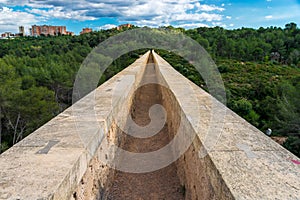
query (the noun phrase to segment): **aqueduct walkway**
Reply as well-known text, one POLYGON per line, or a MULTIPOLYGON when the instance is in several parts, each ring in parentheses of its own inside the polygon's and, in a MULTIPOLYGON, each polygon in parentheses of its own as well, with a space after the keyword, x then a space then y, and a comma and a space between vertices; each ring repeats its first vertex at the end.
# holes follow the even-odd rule
MULTIPOLYGON (((300 199, 300 168, 290 160, 300 160, 262 133, 177 72, 157 54, 148 52, 134 63, 68 109, 0 156, 0 199, 34 199, 38 200, 77 199, 228 199, 300 199), (137 154, 157 151, 169 143, 183 132, 183 136, 175 145, 180 146, 194 134, 191 143, 176 161, 152 172, 150 165, 148 172, 141 170, 140 166, 149 166, 142 163, 147 161, 142 159, 135 163, 128 162, 117 149, 120 148, 137 154), (132 126, 124 131, 119 126, 118 121, 125 124, 130 121, 128 117, 133 119, 135 123, 141 126, 147 126, 150 122, 149 108, 157 103, 164 106, 166 116, 156 122, 167 121, 157 135, 146 138, 136 138, 124 133, 132 131, 132 126), (213 133, 221 130, 212 148, 208 148, 206 142, 208 135, 207 129, 213 133), (214 113, 224 114, 224 121, 213 121, 214 113), (113 170, 114 165, 128 169, 136 168, 136 173, 129 171, 113 170), (118 87, 122 81, 127 84, 123 87, 118 87), (97 104, 91 104, 93 98, 97 104), (109 146, 104 146, 111 143, 115 145, 109 146), (143 85, 144 82, 152 84, 143 85)), ((166 152, 170 159, 178 154, 177 148, 169 148, 166 152)), ((161 160, 157 155, 156 160, 161 160)))

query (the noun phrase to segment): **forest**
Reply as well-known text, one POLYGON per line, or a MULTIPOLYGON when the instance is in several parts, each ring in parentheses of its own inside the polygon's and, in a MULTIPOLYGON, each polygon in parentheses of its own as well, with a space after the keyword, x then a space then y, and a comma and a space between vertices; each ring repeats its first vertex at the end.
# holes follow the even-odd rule
MULTIPOLYGON (((283 145, 300 158, 300 38, 300 30, 295 23, 288 23, 284 28, 272 27, 255 29, 249 28, 244 28, 233 30, 227 30, 221 27, 208 28, 204 27, 187 30, 170 26, 161 28, 181 32, 195 40, 207 50, 217 65, 225 85, 227 97, 227 106, 265 133, 268 128, 273 130, 272 136, 280 136, 288 138, 283 145)), ((8 149, 71 105, 72 101, 72 90, 76 74, 81 64, 92 49, 108 38, 126 30, 111 29, 98 31, 78 36, 59 36, 23 37, 6 40, 0 40, 0 153, 8 149)), ((157 50, 173 67, 196 84, 207 89, 201 77, 192 65, 178 55, 162 50, 157 50)), ((99 84, 104 82, 136 60, 145 49, 127 54, 114 61, 106 71, 99 84)))

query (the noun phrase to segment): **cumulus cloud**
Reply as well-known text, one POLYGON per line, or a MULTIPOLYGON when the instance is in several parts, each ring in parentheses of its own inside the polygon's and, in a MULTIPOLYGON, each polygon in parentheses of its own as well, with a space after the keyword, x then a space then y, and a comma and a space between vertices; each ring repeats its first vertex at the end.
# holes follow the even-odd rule
POLYGON ((35 23, 43 19, 36 19, 38 18, 34 15, 26 12, 16 11, 15 11, 12 9, 7 7, 4 7, 0 8, 0 32, 7 32, 5 31, 14 32, 12 33, 18 32, 18 26, 24 26, 27 31, 28 29, 32 23, 35 23))
POLYGON ((205 21, 209 22, 214 21, 220 21, 222 18, 222 16, 218 14, 200 13, 201 14, 196 13, 192 14, 182 13, 184 14, 180 14, 172 16, 171 19, 174 21, 198 21, 200 22, 205 21))
POLYGON ((180 24, 184 25, 191 24, 202 24, 221 21, 223 17, 222 13, 225 9, 224 4, 216 5, 205 4, 198 0, 125 0, 74 0, 70 1, 60 0, 0 0, 0 4, 11 6, 26 6, 26 10, 22 12, 30 16, 28 21, 33 18, 35 19, 30 23, 35 23, 39 19, 62 19, 82 21, 100 19, 106 17, 116 18, 121 23, 132 23, 141 26, 163 26, 171 24, 177 25, 180 24))
MULTIPOLYGON (((196 3, 198 4, 196 4, 199 11, 204 11, 208 12, 213 11, 224 11, 225 9, 226 8, 215 6, 216 5, 211 5, 196 3)), ((222 6, 224 6, 223 3, 222 6)))
POLYGON ((106 24, 98 28, 101 30, 105 30, 110 29, 118 27, 117 26, 113 24, 106 24))
POLYGON ((97 19, 94 17, 90 17, 85 15, 86 12, 88 12, 88 10, 80 10, 78 11, 66 10, 65 11, 63 7, 55 7, 52 9, 45 10, 37 9, 26 9, 29 13, 36 14, 44 17, 50 19, 50 18, 67 19, 77 20, 80 21, 93 20, 97 19))

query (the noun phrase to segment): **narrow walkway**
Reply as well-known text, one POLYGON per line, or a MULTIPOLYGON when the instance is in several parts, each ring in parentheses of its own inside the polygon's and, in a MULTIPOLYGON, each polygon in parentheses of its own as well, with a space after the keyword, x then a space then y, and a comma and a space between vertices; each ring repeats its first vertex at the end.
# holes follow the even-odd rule
MULTIPOLYGON (((176 165, 174 163, 167 167, 154 172, 139 174, 134 174, 117 171, 113 185, 110 190, 108 196, 108 200, 177 200, 184 199, 184 195, 177 175, 176 165)), ((161 96, 159 93, 158 85, 154 84, 149 84, 144 86, 143 86, 137 91, 132 111, 132 116, 136 123, 141 126, 144 126, 150 123, 149 113, 149 109, 152 105, 161 103, 161 96)), ((127 135, 125 145, 123 148, 128 151, 140 153, 145 152, 149 152, 157 150, 169 143, 168 130, 167 125, 160 132, 151 138, 143 139, 135 138, 127 135)), ((143 82, 154 81, 156 78, 154 65, 151 56, 143 78, 143 82)))

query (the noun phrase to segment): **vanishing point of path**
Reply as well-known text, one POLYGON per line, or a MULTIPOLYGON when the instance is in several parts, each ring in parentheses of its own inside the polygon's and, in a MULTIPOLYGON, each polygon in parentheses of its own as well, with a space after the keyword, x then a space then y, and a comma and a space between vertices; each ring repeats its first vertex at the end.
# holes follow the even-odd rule
MULTIPOLYGON (((173 163, 167 167, 154 172, 138 174, 126 173, 118 171, 117 170, 113 184, 108 194, 108 200, 180 200, 185 198, 178 178, 176 165, 173 163)), ((161 96, 159 90, 159 86, 155 84, 149 84, 141 87, 136 94, 131 115, 135 122, 140 126, 144 126, 150 123, 149 112, 149 108, 155 104, 161 104, 161 96)), ((151 152, 160 149, 169 143, 170 139, 168 135, 168 129, 166 125, 159 133, 152 137, 145 139, 140 139, 127 135, 124 147, 125 150, 138 153, 151 152)), ((155 81, 156 78, 155 73, 155 68, 151 55, 142 81, 155 81)))

